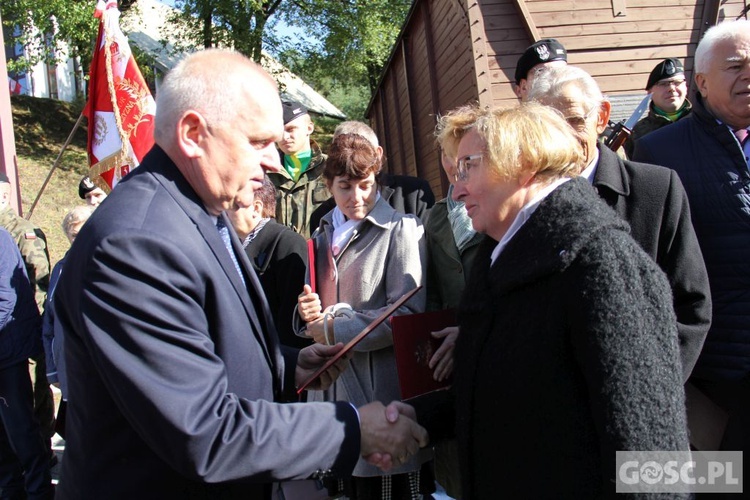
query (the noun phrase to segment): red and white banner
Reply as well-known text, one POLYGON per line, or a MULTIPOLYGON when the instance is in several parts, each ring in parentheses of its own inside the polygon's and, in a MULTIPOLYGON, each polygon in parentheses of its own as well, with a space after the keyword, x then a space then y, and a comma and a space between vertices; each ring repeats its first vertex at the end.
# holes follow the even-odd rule
POLYGON ((119 13, 116 2, 99 0, 94 16, 101 19, 96 47, 90 68, 89 97, 85 112, 88 119, 88 149, 90 170, 89 177, 100 187, 108 192, 131 170, 137 167, 155 142, 153 138, 155 103, 131 52, 127 39, 119 27, 119 13))
POLYGON ((9 85, 9 90, 11 95, 20 95, 22 90, 22 88, 21 84, 17 81, 8 77, 9 85))

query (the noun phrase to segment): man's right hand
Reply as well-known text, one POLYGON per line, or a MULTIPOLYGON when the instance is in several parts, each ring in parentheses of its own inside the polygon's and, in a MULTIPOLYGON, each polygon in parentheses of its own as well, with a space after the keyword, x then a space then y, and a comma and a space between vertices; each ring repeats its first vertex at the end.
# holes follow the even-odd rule
POLYGON ((361 435, 361 454, 370 464, 375 465, 385 471, 402 464, 418 452, 420 448, 425 447, 429 441, 427 431, 413 420, 414 414, 413 409, 404 403, 393 402, 387 407, 376 401, 359 408, 361 435))

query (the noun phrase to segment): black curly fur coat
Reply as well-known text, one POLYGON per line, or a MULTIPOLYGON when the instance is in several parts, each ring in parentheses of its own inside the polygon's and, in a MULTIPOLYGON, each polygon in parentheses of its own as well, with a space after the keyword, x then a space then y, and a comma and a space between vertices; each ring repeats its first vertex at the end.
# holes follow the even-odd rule
POLYGON ((627 225, 601 200, 584 178, 570 180, 549 195, 511 241, 491 268, 488 258, 497 243, 487 237, 483 243, 460 307, 460 336, 456 350, 455 396, 456 422, 465 499, 524 498, 598 498, 614 494, 615 450, 688 450, 688 443, 676 324, 669 285, 664 274, 629 236, 627 225))

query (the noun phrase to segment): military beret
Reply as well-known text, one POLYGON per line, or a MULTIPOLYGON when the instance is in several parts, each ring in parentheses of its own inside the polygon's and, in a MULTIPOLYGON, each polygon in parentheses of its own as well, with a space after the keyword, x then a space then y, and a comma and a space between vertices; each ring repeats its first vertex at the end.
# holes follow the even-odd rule
POLYGON ((9 179, 5 172, 0 172, 0 183, 10 183, 9 179))
POLYGON ((684 68, 682 63, 678 59, 672 58, 668 58, 656 65, 656 67, 651 72, 648 79, 646 90, 650 89, 660 80, 673 77, 676 75, 684 73, 684 68))
POLYGON ((529 71, 538 64, 561 60, 567 62, 567 52, 563 45, 555 39, 543 39, 536 42, 527 48, 517 62, 515 73, 515 80, 517 84, 521 79, 526 79, 529 71))
POLYGON ((284 125, 303 115, 308 114, 308 109, 303 105, 295 101, 282 101, 283 111, 283 115, 284 125))
POLYGON ((86 194, 92 191, 97 188, 97 187, 87 175, 81 179, 78 189, 80 199, 85 199, 86 194))

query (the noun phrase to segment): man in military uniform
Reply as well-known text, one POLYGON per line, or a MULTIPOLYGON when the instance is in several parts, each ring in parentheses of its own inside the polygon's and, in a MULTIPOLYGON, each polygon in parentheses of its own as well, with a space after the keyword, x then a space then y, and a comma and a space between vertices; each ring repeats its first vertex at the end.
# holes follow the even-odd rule
MULTIPOLYGON (((17 214, 10 205, 11 189, 10 181, 4 172, 0 172, 0 226, 5 228, 11 235, 18 246, 23 258, 27 271, 28 276, 35 293, 35 299, 40 313, 42 314, 50 277, 50 261, 47 246, 46 237, 42 230, 17 214)), ((52 394, 46 375, 46 364, 43 353, 35 358, 30 359, 30 369, 34 392, 34 412, 39 422, 45 442, 51 447, 50 440, 54 433, 54 402, 52 394)), ((50 447, 50 457, 54 456, 50 447)))
POLYGON ((95 208, 107 197, 107 193, 93 183, 89 176, 84 176, 80 181, 78 189, 79 197, 85 201, 88 206, 95 208))
POLYGON ((278 222, 291 228, 307 239, 315 228, 310 228, 309 221, 313 211, 331 196, 322 175, 326 158, 315 141, 310 138, 314 128, 306 107, 294 101, 283 101, 284 133, 281 140, 277 142, 283 167, 279 172, 267 172, 277 191, 277 199, 276 218, 278 222))
POLYGON ((623 144, 628 157, 632 156, 637 140, 647 134, 688 116, 693 106, 687 98, 687 84, 683 64, 676 58, 667 58, 657 64, 650 74, 647 82, 646 89, 651 96, 648 115, 639 121, 634 127, 628 140, 623 144))
POLYGON ((544 67, 548 67, 563 66, 567 64, 567 52, 564 46, 556 39, 550 38, 548 39, 542 39, 529 46, 518 60, 514 75, 516 83, 514 90, 519 100, 523 102, 527 100, 527 96, 532 84, 535 75, 537 71, 544 67))

